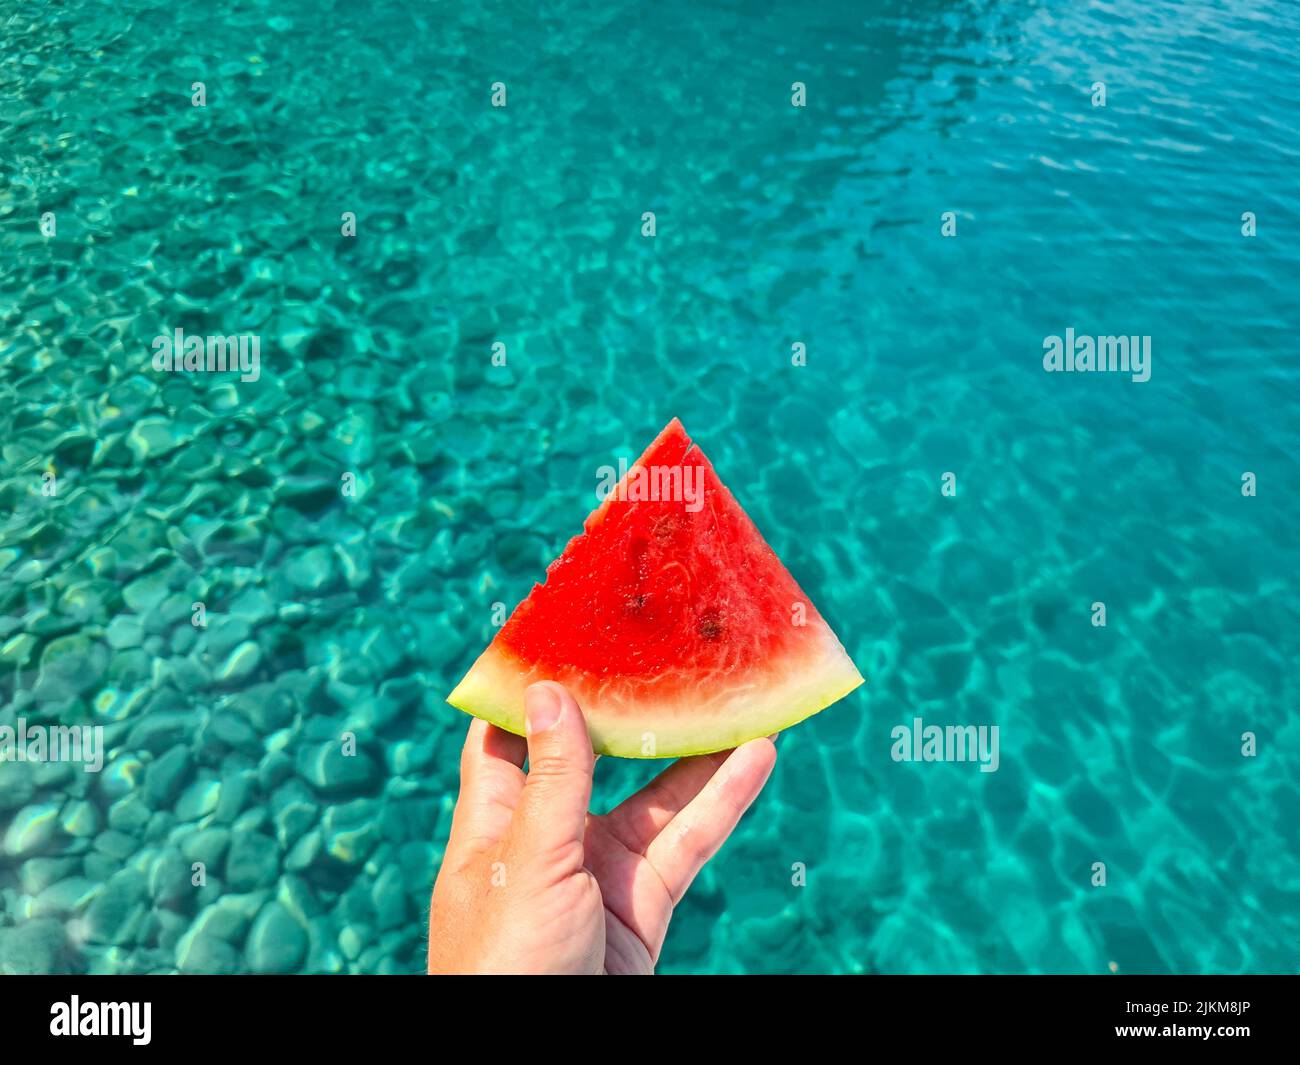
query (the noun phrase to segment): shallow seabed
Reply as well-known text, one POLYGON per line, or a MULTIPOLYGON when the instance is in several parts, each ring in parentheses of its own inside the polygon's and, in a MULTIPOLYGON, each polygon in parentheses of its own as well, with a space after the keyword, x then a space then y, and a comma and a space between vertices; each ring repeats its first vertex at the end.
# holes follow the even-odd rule
MULTIPOLYGON (((1295 972, 1300 931, 1300 607, 1297 540, 1300 86, 1296 4, 1114 2, 616 3, 71 2, 54 7, 0 0, 0 724, 103 724, 110 758, 99 775, 68 764, 0 763, 0 971, 420 971, 428 893, 448 831, 464 717, 441 701, 493 633, 493 604, 519 601, 593 506, 597 467, 635 453, 678 414, 870 678, 850 699, 781 737, 773 783, 677 912, 660 967, 665 972, 1295 972), (261 336, 260 379, 153 371, 152 338, 175 330, 261 336), (1000 768, 893 762, 890 729, 912 722, 1000 726, 1000 768), (1043 372, 1042 339, 1065 333, 1150 335, 1152 378, 1043 372), (359 756, 338 757, 342 732, 356 733, 359 756)), ((655 768, 603 759, 596 801, 609 805, 655 768)))

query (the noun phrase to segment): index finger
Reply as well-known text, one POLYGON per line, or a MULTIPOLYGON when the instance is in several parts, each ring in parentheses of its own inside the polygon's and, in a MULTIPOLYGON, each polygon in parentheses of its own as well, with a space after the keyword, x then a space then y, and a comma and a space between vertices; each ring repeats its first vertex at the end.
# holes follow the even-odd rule
POLYGON ((650 843, 643 854, 659 875, 674 905, 680 900, 699 871, 727 839, 744 813, 759 795, 775 764, 776 748, 770 739, 755 739, 736 748, 694 798, 685 805, 650 843))
POLYGON ((682 809, 696 797, 732 752, 728 750, 678 759, 639 790, 627 798, 603 817, 606 826, 618 841, 629 850, 642 855, 648 846, 682 809))

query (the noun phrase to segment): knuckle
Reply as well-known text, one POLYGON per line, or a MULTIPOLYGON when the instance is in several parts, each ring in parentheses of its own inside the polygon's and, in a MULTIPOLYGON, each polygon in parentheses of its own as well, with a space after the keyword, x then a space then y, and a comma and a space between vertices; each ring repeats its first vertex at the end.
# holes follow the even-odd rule
POLYGON ((572 761, 558 752, 547 751, 539 753, 536 757, 530 758, 529 771, 529 778, 535 778, 540 781, 566 779, 579 772, 578 768, 572 761))

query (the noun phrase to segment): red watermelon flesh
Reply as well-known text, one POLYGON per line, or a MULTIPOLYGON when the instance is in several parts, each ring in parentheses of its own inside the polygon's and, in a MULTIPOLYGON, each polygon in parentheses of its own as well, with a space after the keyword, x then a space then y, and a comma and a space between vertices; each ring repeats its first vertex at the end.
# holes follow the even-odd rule
POLYGON ((548 678, 566 684, 582 706, 596 752, 627 757, 667 757, 717 751, 788 727, 847 695, 863 681, 838 639, 766 542, 677 419, 672 420, 585 523, 584 533, 571 541, 448 698, 453 705, 515 733, 523 733, 523 691, 530 683, 548 678))

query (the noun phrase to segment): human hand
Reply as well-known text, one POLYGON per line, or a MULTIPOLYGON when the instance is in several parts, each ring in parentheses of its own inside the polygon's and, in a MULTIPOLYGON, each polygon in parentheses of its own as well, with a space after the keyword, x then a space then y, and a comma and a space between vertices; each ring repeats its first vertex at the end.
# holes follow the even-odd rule
POLYGON ((588 813, 595 759, 581 710, 571 694, 559 684, 546 682, 532 685, 525 694, 527 741, 476 718, 470 726, 461 761, 461 786, 447 847, 431 901, 428 967, 430 973, 650 974, 654 971, 673 910, 702 866, 714 855, 763 788, 777 756, 771 739, 752 740, 731 751, 680 759, 607 815, 588 813))

